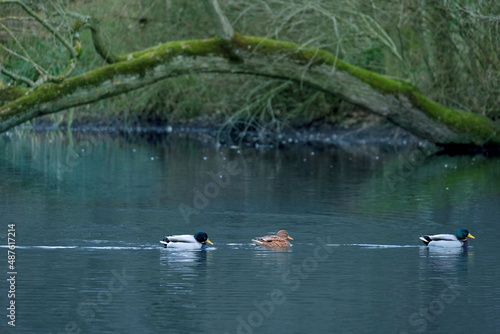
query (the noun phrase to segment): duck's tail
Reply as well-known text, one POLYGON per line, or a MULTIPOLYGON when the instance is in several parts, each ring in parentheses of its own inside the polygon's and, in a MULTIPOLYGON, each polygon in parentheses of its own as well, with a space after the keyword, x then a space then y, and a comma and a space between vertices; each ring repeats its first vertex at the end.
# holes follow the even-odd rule
POLYGON ((258 245, 263 245, 263 244, 262 240, 256 239, 252 239, 253 242, 258 245))
POLYGON ((422 236, 418 238, 423 241, 426 246, 433 240, 428 236, 422 236))
POLYGON ((170 241, 166 235, 165 238, 161 241, 159 241, 163 244, 166 249, 167 247, 167 246, 170 241))

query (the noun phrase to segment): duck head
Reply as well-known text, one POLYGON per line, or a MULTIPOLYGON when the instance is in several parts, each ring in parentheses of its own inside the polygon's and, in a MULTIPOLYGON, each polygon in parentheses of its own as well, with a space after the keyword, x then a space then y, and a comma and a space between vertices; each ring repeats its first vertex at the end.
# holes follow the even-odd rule
POLYGON ((293 240, 293 238, 291 238, 286 230, 281 230, 277 232, 277 236, 281 238, 286 239, 293 240))
POLYGON ((467 238, 468 237, 474 239, 475 239, 475 237, 471 235, 467 229, 465 228, 461 228, 457 231, 456 235, 459 240, 462 240, 467 238))
POLYGON ((204 232, 197 232, 194 236, 195 239, 199 242, 203 244, 208 243, 211 245, 213 245, 213 243, 208 239, 208 235, 204 232))

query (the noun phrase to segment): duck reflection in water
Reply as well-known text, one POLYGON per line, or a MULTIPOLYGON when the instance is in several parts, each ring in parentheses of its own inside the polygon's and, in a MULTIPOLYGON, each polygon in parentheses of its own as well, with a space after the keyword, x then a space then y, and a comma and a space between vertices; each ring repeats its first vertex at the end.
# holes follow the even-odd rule
POLYGON ((211 253, 204 250, 176 250, 162 251, 160 255, 160 264, 163 266, 168 266, 170 270, 194 270, 194 268, 200 265, 205 264, 208 259, 208 254, 211 253))
POLYGON ((452 247, 448 248, 444 247, 422 247, 420 250, 420 257, 425 260, 426 263, 424 267, 428 268, 434 271, 450 273, 468 266, 469 262, 473 261, 473 251, 467 248, 459 247, 452 247))

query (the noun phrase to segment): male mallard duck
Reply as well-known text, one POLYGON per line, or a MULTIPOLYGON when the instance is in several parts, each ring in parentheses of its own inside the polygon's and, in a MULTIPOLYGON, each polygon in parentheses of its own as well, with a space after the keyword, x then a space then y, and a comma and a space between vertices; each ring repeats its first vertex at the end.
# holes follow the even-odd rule
POLYGON ((453 247, 468 247, 468 242, 467 237, 474 239, 476 238, 469 233, 469 231, 465 228, 460 228, 456 233, 456 235, 448 234, 427 235, 418 238, 423 241, 426 245, 430 246, 453 247))
POLYGON ((276 235, 268 235, 251 240, 255 242, 259 245, 265 246, 273 248, 285 248, 290 246, 290 242, 286 239, 293 240, 288 234, 288 232, 284 230, 279 230, 276 235))
POLYGON ((208 238, 207 234, 204 232, 198 232, 194 235, 180 235, 166 236, 161 242, 166 248, 193 249, 200 249, 206 247, 208 242, 210 245, 214 245, 208 238))

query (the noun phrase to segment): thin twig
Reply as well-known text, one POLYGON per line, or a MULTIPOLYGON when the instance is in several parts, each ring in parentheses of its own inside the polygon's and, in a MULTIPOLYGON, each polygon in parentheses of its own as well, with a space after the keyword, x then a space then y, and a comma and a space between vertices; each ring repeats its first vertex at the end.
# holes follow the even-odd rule
POLYGON ((44 20, 26 5, 23 1, 17 0, 3 0, 1 4, 16 4, 23 8, 23 10, 37 21, 55 36, 70 52, 72 57, 77 58, 78 54, 76 51, 66 39, 53 27, 44 20))
POLYGON ((22 76, 20 76, 6 69, 2 66, 0 66, 0 72, 16 81, 24 82, 26 84, 31 87, 33 87, 36 85, 35 82, 34 82, 27 78, 22 76))

